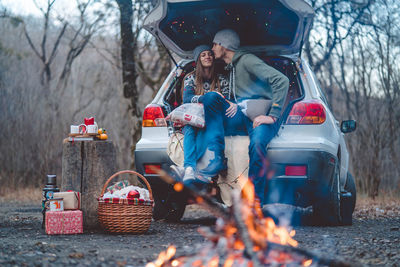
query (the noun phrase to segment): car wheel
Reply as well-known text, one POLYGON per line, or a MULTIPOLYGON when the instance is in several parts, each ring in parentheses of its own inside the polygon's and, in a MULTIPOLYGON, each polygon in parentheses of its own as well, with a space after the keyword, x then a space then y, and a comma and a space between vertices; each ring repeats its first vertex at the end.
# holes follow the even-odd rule
POLYGON ((179 222, 182 217, 184 213, 186 205, 186 201, 176 202, 178 201, 173 201, 168 197, 164 199, 155 196, 154 198, 153 219, 156 220, 160 220, 165 219, 166 221, 173 222, 179 222))
POLYGON ((338 164, 335 168, 335 171, 333 175, 331 185, 328 191, 327 196, 323 199, 318 200, 313 206, 313 210, 314 216, 318 222, 324 225, 340 225, 342 220, 341 219, 341 203, 340 184, 339 182, 340 176, 338 164))
POLYGON ((346 193, 341 199, 341 209, 342 225, 352 225, 352 215, 354 211, 356 202, 356 187, 354 177, 349 173, 348 172, 346 183, 344 188, 346 192, 346 193))
POLYGON ((185 203, 181 204, 183 203, 172 202, 174 203, 171 203, 167 216, 165 218, 166 221, 172 222, 176 222, 180 221, 184 214, 185 208, 186 208, 186 204, 185 203))
POLYGON ((155 220, 159 220, 163 219, 167 216, 168 212, 167 206, 165 204, 163 200, 155 196, 154 195, 154 200, 153 215, 153 219, 155 220))

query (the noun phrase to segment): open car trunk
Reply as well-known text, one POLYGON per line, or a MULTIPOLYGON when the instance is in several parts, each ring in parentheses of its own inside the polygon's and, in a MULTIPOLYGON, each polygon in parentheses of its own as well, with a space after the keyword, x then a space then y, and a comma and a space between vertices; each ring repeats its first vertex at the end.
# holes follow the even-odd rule
POLYGON ((149 13, 144 22, 144 28, 156 37, 171 51, 183 58, 192 59, 192 52, 195 47, 202 44, 211 44, 214 36, 218 31, 227 28, 235 30, 241 39, 241 49, 254 53, 267 53, 271 55, 291 55, 300 53, 303 43, 308 37, 314 15, 312 7, 302 0, 173 0, 160 0, 157 6, 149 13))
MULTIPOLYGON (((155 8, 149 13, 144 22, 144 27, 159 40, 170 50, 182 58, 192 59, 192 52, 195 47, 202 44, 212 44, 213 37, 220 30, 229 28, 237 32, 241 41, 240 50, 249 52, 259 56, 268 64, 286 75, 290 81, 290 85, 283 112, 284 113, 290 103, 303 95, 295 64, 292 60, 298 60, 301 54, 302 45, 308 37, 314 15, 314 9, 303 0, 164 0, 160 0, 155 8)), ((175 79, 166 95, 164 101, 168 113, 182 103, 182 82, 185 75, 194 69, 193 64, 189 63, 183 66, 183 73, 175 79)))

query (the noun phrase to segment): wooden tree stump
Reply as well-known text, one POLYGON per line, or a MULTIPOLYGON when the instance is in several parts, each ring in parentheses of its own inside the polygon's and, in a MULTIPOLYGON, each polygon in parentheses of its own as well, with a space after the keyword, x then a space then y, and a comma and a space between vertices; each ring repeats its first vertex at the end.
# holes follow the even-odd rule
POLYGON ((112 141, 83 141, 71 142, 65 141, 63 145, 62 170, 61 191, 71 190, 81 192, 81 207, 83 214, 83 225, 85 229, 91 229, 99 227, 97 216, 97 209, 98 205, 97 198, 100 196, 101 190, 107 179, 116 172, 116 151, 112 141))

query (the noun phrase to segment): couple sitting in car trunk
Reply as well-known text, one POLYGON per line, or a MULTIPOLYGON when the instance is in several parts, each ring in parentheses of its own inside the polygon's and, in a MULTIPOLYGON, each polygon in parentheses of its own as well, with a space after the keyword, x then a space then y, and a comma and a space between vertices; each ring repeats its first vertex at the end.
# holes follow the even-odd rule
POLYGON ((211 178, 228 167, 224 155, 224 136, 249 135, 250 139, 249 152, 249 177, 254 185, 256 194, 261 204, 264 204, 264 195, 266 188, 266 147, 279 130, 281 111, 289 86, 289 80, 285 75, 265 63, 259 58, 252 54, 239 51, 240 41, 238 34, 232 30, 227 29, 217 32, 214 38, 212 50, 207 44, 196 47, 193 54, 196 65, 195 70, 184 78, 183 103, 203 103, 204 107, 206 128, 198 128, 188 125, 184 126, 184 168, 183 183, 192 188, 199 189, 211 182, 211 178), (229 71, 229 78, 217 73, 214 69, 214 59, 222 59, 227 65, 226 67, 229 71), (260 108, 264 113, 250 115, 246 108, 256 105, 271 105, 267 109, 260 108), (204 169, 196 169, 197 162, 206 154, 210 157, 208 164, 204 169), (264 102, 254 101, 260 99, 268 100, 264 102))

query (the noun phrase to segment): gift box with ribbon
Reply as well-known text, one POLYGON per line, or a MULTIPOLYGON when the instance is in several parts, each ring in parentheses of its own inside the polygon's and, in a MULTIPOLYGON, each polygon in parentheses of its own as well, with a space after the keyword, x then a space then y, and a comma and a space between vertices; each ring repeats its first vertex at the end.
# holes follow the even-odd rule
POLYGON ((78 234, 83 233, 83 216, 81 210, 71 210, 67 211, 47 211, 46 214, 45 230, 48 235, 65 234, 78 234))
POLYGON ((81 205, 81 201, 80 194, 79 192, 72 191, 69 191, 65 192, 60 192, 54 193, 54 197, 57 198, 63 198, 64 210, 73 210, 80 209, 81 205))

